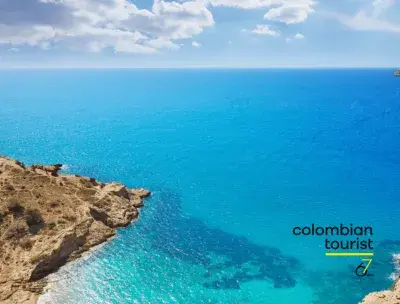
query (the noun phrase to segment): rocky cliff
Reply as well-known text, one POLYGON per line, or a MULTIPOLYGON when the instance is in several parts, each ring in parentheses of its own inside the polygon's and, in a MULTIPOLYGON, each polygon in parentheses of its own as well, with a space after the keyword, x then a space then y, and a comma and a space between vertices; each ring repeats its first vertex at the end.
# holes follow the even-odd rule
POLYGON ((391 290, 387 290, 379 292, 374 292, 367 295, 361 303, 362 304, 400 304, 400 282, 398 279, 396 283, 394 286, 391 290))
POLYGON ((106 184, 91 178, 82 177, 77 175, 66 175, 58 173, 62 167, 60 164, 49 166, 38 165, 26 166, 21 162, 0 156, 0 302, 9 304, 14 303, 35 303, 37 295, 41 293, 46 283, 46 276, 53 272, 66 263, 79 257, 82 253, 112 237, 115 233, 116 228, 128 225, 138 216, 138 208, 142 206, 142 199, 150 195, 149 191, 142 189, 128 189, 123 185, 115 183, 106 184))
POLYGON ((396 272, 391 275, 398 277, 394 284, 390 290, 388 290, 377 292, 373 292, 367 295, 360 304, 400 304, 400 279, 398 276, 399 269, 398 266, 400 263, 400 255, 398 254, 393 254, 393 262, 395 266, 395 271, 396 272))

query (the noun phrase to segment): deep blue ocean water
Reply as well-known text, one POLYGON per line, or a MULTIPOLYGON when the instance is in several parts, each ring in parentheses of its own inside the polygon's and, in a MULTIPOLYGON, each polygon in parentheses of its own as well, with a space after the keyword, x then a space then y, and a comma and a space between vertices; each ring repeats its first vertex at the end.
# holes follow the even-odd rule
POLYGON ((154 193, 141 212, 140 219, 131 226, 118 231, 117 237, 84 259, 65 267, 54 277, 52 288, 42 302, 67 304, 78 303, 223 303, 346 304, 357 303, 367 292, 388 288, 392 282, 387 278, 393 271, 392 254, 399 251, 400 171, 400 79, 393 77, 391 69, 323 70, 34 70, 0 71, 0 153, 31 163, 62 163, 68 165, 67 173, 77 173, 107 181, 119 181, 131 187, 146 187, 154 193), (353 273, 361 258, 325 257, 324 237, 293 237, 292 227, 313 224, 326 226, 343 224, 370 225, 374 231, 375 256, 369 272, 374 275, 360 278, 353 273))

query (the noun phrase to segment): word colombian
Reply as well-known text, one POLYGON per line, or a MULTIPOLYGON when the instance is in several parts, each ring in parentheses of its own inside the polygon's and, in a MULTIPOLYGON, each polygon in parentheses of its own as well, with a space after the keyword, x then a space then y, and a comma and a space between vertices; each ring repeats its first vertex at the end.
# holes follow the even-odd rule
POLYGON ((335 239, 325 239, 325 248, 329 250, 335 250, 342 249, 349 250, 353 249, 358 250, 374 250, 372 238, 360 239, 358 236, 371 236, 373 235, 373 231, 372 227, 366 226, 354 226, 353 224, 347 225, 340 224, 339 226, 326 226, 324 227, 313 224, 310 226, 300 227, 298 226, 293 228, 293 234, 297 236, 336 236, 341 237, 356 236, 356 238, 351 240, 335 239))
POLYGON ((339 236, 372 236, 373 232, 372 227, 366 226, 367 227, 357 226, 354 227, 352 223, 348 226, 341 224, 338 226, 330 226, 324 227, 313 224, 312 223, 311 227, 305 226, 307 227, 293 227, 293 234, 297 236, 303 235, 307 236, 309 235, 316 236, 314 235, 320 236, 324 235, 339 236))

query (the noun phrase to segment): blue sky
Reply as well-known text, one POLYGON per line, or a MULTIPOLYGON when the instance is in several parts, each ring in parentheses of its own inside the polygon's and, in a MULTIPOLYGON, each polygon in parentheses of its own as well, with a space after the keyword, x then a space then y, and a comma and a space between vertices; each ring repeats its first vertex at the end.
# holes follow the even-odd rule
POLYGON ((400 0, 187 0, 175 1, 155 0, 0 0, 0 67, 216 67, 264 67, 307 66, 312 67, 335 66, 400 66, 400 0))

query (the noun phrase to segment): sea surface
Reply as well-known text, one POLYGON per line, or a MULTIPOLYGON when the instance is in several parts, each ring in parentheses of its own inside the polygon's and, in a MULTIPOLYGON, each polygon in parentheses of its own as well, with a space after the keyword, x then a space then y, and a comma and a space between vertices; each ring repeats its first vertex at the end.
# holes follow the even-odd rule
POLYGON ((145 187, 154 192, 141 211, 139 220, 128 227, 119 230, 115 238, 78 262, 67 265, 51 278, 51 288, 40 303, 71 304, 130 303, 253 304, 355 304, 371 291, 388 288, 393 282, 388 278, 396 266, 392 262, 392 253, 400 252, 400 78, 393 77, 391 69, 316 69, 218 70, 0 70, 0 153, 31 163, 64 163, 66 173, 77 173, 106 181, 117 181, 132 187, 145 187), (324 236, 293 236, 292 229, 297 226, 309 226, 314 223, 323 226, 348 224, 373 227, 374 257, 367 277, 357 277, 354 270, 361 262, 360 257, 325 257, 324 236))

